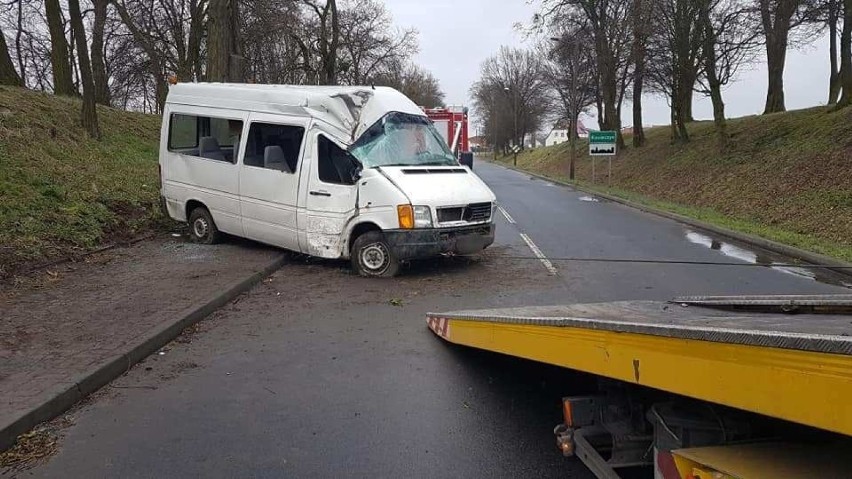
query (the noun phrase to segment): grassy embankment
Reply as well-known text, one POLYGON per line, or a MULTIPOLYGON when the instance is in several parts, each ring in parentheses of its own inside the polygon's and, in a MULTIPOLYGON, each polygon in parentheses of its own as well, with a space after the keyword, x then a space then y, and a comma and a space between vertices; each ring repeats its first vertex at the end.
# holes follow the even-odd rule
POLYGON ((79 124, 80 100, 8 87, 0 87, 0 223, 0 277, 7 276, 27 266, 87 250, 109 242, 135 237, 151 229, 161 218, 157 208, 158 190, 157 157, 160 117, 101 107, 97 109, 104 138, 100 142, 91 140, 79 124))
MULTIPOLYGON (((852 108, 835 112, 821 107, 778 114, 737 118, 729 121, 729 144, 723 152, 718 149, 712 122, 696 122, 688 125, 693 140, 685 144, 671 144, 669 127, 658 127, 647 130, 647 146, 640 148, 627 147, 612 164, 611 188, 606 189, 607 159, 597 158, 597 187, 621 197, 729 228, 852 262, 852 108)), ((518 158, 518 167, 556 179, 567 180, 568 144, 524 152, 518 158)), ((592 166, 587 143, 578 143, 577 179, 581 185, 591 186, 592 166)), ((511 157, 501 160, 511 162, 511 157)))

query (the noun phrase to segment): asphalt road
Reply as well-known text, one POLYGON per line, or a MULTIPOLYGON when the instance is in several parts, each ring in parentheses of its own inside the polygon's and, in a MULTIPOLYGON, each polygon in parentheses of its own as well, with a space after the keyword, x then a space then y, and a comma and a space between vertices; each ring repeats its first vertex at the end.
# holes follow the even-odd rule
POLYGON ((580 200, 587 195, 503 168, 479 163, 475 168, 495 192, 508 217, 500 214, 496 245, 476 260, 444 259, 412 266, 399 278, 385 282, 352 277, 344 263, 309 261, 296 257, 270 279, 199 325, 198 329, 147 360, 70 414, 58 455, 20 476, 30 477, 591 477, 577 460, 562 458, 555 449, 551 429, 560 420, 559 397, 581 393, 593 386, 591 378, 557 368, 448 345, 426 330, 424 315, 427 311, 643 298, 666 299, 679 294, 846 292, 850 290, 768 267, 572 262, 561 260, 566 257, 741 262, 772 262, 773 257, 704 237, 679 224, 611 203, 580 200), (533 254, 532 244, 551 262, 555 275, 533 254))

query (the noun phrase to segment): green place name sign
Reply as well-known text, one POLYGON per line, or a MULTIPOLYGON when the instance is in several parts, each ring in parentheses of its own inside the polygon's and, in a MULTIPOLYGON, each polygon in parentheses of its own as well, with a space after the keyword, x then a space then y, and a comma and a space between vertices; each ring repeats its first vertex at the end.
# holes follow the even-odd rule
POLYGON ((589 142, 592 144, 612 144, 616 142, 616 131, 589 131, 589 142))

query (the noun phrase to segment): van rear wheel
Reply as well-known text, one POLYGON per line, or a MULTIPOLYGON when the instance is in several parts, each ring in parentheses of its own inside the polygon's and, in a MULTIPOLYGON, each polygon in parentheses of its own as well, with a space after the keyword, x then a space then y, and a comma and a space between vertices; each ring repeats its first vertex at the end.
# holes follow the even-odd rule
POLYGON ((383 234, 378 231, 369 231, 356 238, 354 242, 351 251, 351 259, 354 270, 360 275, 366 277, 376 277, 389 278, 395 276, 399 270, 399 261, 388 244, 383 234))
POLYGON ((188 220, 191 240, 196 243, 211 245, 219 242, 221 238, 221 234, 217 228, 213 219, 210 213, 205 207, 200 206, 192 210, 188 220))

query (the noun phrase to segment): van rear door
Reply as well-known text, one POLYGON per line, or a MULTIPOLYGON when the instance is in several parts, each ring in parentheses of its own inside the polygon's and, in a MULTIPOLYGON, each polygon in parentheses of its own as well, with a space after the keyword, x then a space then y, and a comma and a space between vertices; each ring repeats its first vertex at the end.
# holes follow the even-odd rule
POLYGON ((304 190, 301 195, 306 208, 300 212, 299 224, 302 236, 302 252, 312 255, 329 258, 337 258, 342 255, 344 242, 343 235, 347 224, 356 211, 357 185, 353 178, 353 171, 357 163, 345 148, 319 129, 315 128, 310 131, 309 152, 304 163, 310 167, 303 172, 302 182, 304 190))

